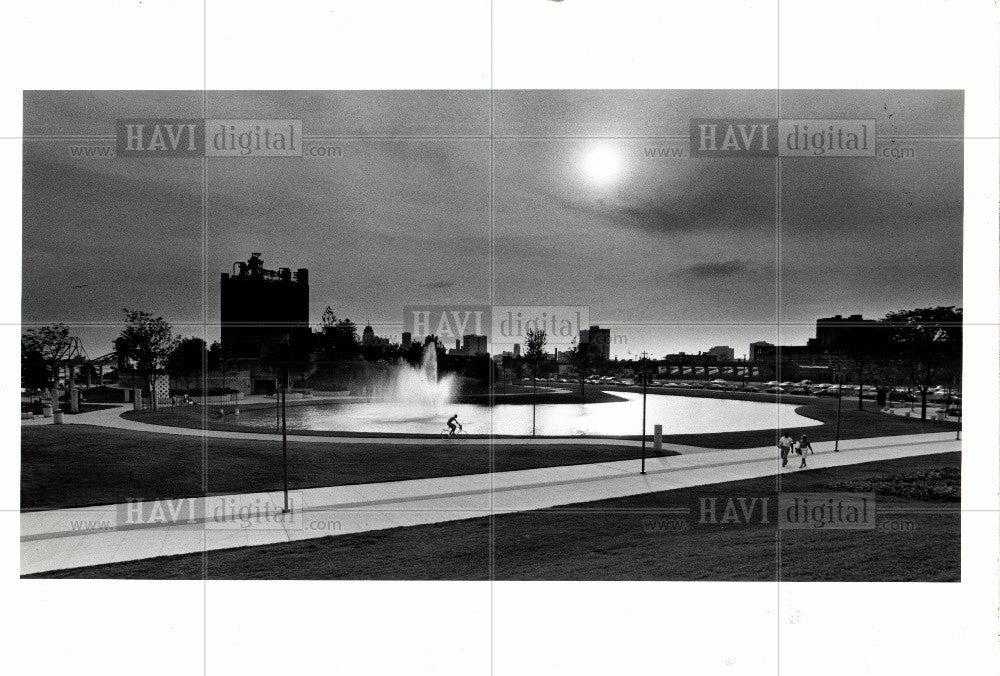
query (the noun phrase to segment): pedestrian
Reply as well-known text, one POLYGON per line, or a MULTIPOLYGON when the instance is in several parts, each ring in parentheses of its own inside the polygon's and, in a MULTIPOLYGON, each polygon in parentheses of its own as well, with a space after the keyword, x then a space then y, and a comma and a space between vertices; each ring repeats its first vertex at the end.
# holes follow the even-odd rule
POLYGON ((789 454, 792 450, 794 439, 785 431, 780 438, 777 445, 780 450, 780 455, 783 467, 787 466, 788 458, 789 454))
POLYGON ((806 449, 810 454, 814 454, 814 450, 811 446, 811 444, 808 440, 807 435, 802 435, 799 443, 803 450, 803 456, 806 449))
POLYGON ((806 461, 805 452, 807 448, 811 448, 811 447, 803 434, 803 439, 794 441, 794 450, 801 458, 800 469, 806 467, 806 461))

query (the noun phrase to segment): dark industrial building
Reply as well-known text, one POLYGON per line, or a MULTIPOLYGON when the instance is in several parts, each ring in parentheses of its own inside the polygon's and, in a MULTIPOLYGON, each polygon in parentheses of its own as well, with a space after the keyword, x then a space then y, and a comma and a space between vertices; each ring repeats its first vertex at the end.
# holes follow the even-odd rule
POLYGON ((270 392, 275 388, 275 380, 267 361, 268 354, 277 347, 309 333, 309 290, 307 269, 299 269, 293 273, 290 268, 265 269, 260 252, 254 252, 248 261, 234 263, 232 273, 221 274, 221 341, 238 366, 251 370, 254 392, 270 392))
POLYGON ((790 345, 778 346, 762 341, 750 344, 750 360, 753 364, 775 366, 779 358, 786 364, 803 369, 828 370, 836 361, 839 356, 858 349, 883 344, 886 339, 887 327, 876 320, 863 318, 859 313, 845 317, 841 315, 816 320, 816 337, 807 340, 806 345, 790 345))
POLYGON ((591 345, 595 355, 599 358, 605 361, 610 360, 611 334, 609 329, 602 329, 597 325, 593 325, 586 329, 580 330, 579 343, 581 346, 585 344, 591 345))

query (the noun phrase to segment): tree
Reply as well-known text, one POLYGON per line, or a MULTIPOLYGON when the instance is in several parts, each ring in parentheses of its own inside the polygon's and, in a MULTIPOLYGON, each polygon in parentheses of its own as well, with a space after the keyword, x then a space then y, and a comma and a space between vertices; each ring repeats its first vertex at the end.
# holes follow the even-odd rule
POLYGON ((328 306, 323 313, 321 321, 321 329, 319 338, 321 358, 327 360, 351 360, 357 357, 361 352, 361 345, 356 326, 350 319, 337 319, 332 309, 328 306))
POLYGON ((292 330, 287 333, 268 342, 262 348, 261 364, 272 367, 275 374, 277 386, 293 386, 296 378, 302 379, 314 367, 313 356, 315 351, 314 334, 309 330, 292 330))
POLYGON ((888 313, 884 320, 889 336, 889 344, 895 355, 899 368, 921 395, 921 419, 926 419, 928 391, 938 382, 949 382, 961 371, 962 319, 962 309, 952 305, 888 313))
POLYGON ((569 350, 569 359, 576 370, 580 387, 581 399, 585 401, 585 380, 590 373, 593 365, 599 358, 589 342, 585 343, 581 342, 569 350))
POLYGON ((882 405, 886 393, 885 384, 892 378, 891 373, 892 336, 887 325, 879 324, 849 333, 839 346, 843 354, 843 359, 839 369, 857 381, 858 388, 858 410, 863 410, 864 385, 874 385, 878 392, 876 400, 878 404, 882 405))
POLYGON ((525 344, 525 357, 530 361, 538 363, 544 357, 545 353, 544 349, 547 341, 547 336, 544 329, 536 329, 532 328, 527 330, 525 344))
MULTIPOLYGON (((167 359, 177 346, 178 340, 173 336, 171 326, 161 317, 155 317, 148 312, 124 309, 126 316, 126 325, 116 342, 116 347, 129 359, 136 363, 136 371, 142 379, 144 389, 150 390, 152 383, 151 376, 164 365, 167 359)), ((151 396, 152 409, 156 409, 156 398, 151 396)))
POLYGON ((527 329, 525 345, 525 357, 528 362, 532 364, 532 436, 535 435, 536 383, 538 365, 544 357, 545 353, 544 349, 547 339, 545 329, 527 329))
POLYGON ((356 325, 350 319, 343 319, 337 321, 332 330, 332 345, 334 356, 339 359, 355 359, 360 353, 361 347, 356 325))
POLYGON ((176 379, 185 381, 186 389, 191 390, 191 379, 201 373, 206 365, 208 354, 206 350, 205 341, 200 338, 192 337, 179 339, 177 345, 167 358, 165 362, 165 367, 168 373, 176 379))
POLYGON ((207 361, 208 370, 218 370, 222 377, 222 387, 226 388, 226 376, 228 372, 233 365, 232 351, 230 346, 220 341, 216 341, 208 348, 207 361))
POLYGON ((70 355, 74 341, 66 326, 60 323, 35 329, 29 329, 22 335, 22 372, 29 377, 25 382, 26 387, 49 388, 50 396, 54 408, 58 406, 58 393, 56 389, 60 368, 70 355))
POLYGON ((336 324, 336 317, 331 307, 327 306, 324 311, 321 318, 321 326, 324 331, 328 329, 333 328, 336 324))

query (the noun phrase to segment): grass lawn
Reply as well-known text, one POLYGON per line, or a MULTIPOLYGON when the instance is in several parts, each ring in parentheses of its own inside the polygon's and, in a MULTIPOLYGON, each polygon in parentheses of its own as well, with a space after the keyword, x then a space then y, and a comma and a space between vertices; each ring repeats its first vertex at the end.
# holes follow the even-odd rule
MULTIPOLYGON (((223 550, 45 573, 33 577, 187 579, 457 579, 552 580, 886 581, 960 581, 960 502, 921 501, 877 494, 877 530, 776 530, 775 521, 723 525, 698 523, 700 498, 776 497, 774 476, 498 516, 492 519, 494 559, 491 572, 491 521, 489 517, 249 548, 223 550), (678 519, 677 509, 690 511, 685 529, 656 528, 661 519, 678 519)), ((885 477, 961 467, 960 452, 782 474, 783 492, 821 492, 840 482, 866 482, 885 477)))
MULTIPOLYGON (((246 493, 281 488, 282 452, 280 441, 249 441, 149 433, 82 425, 23 426, 21 458, 21 509, 45 509, 125 502, 130 499, 178 498, 212 494, 246 493)), ((481 444, 459 445, 438 438, 423 444, 289 443, 289 487, 294 489, 490 472, 490 447, 485 439, 481 444)), ((493 458, 495 472, 639 458, 640 450, 621 446, 579 445, 567 444, 537 446, 509 444, 496 447, 493 458)))
MULTIPOLYGON (((176 498, 221 493, 242 493, 279 488, 281 475, 281 441, 245 441, 156 434, 78 425, 22 427, 21 508, 43 509, 123 502, 130 499, 176 498)), ((490 444, 458 445, 430 437, 424 445, 356 444, 346 441, 289 445, 289 482, 293 489, 490 472, 490 444)), ((501 471, 639 458, 640 450, 616 446, 577 445, 568 439, 566 444, 540 446, 505 444, 495 447, 493 470, 501 471)), ((923 421, 884 414, 873 410, 858 411, 852 401, 844 400, 839 437, 846 439, 955 430, 956 423, 923 421)), ((742 448, 774 445, 779 430, 761 430, 700 435, 665 435, 664 442, 716 448, 742 448)), ((795 435, 806 433, 814 441, 833 440, 837 400, 800 397, 783 397, 800 404, 799 414, 825 422, 821 426, 789 429, 795 435)), ((197 427, 201 416, 198 407, 184 407, 143 414, 143 421, 197 427)), ((705 391, 696 395, 726 398, 768 397, 705 391)), ((240 430, 248 428, 229 424, 216 427, 240 430)))

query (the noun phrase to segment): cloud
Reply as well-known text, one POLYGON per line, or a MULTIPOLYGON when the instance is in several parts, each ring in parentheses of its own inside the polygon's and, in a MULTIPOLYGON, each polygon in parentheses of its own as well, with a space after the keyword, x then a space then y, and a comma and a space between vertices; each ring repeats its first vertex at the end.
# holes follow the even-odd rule
POLYGON ((727 277, 733 276, 745 272, 750 271, 751 266, 748 262, 735 259, 726 261, 706 262, 692 264, 681 269, 681 272, 703 279, 727 277))

